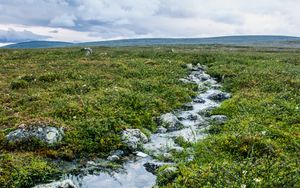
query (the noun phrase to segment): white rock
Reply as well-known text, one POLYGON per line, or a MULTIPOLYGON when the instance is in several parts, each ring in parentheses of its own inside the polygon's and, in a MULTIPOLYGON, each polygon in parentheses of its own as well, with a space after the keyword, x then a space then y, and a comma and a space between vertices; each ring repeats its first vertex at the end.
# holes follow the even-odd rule
POLYGON ((61 181, 60 181, 47 184, 38 185, 32 188, 79 188, 79 187, 75 185, 73 181, 69 179, 61 181))
POLYGON ((149 156, 148 155, 142 152, 138 151, 137 153, 136 151, 136 156, 144 158, 149 156))
POLYGON ((19 128, 14 131, 10 132, 6 137, 7 141, 10 142, 25 142, 33 138, 37 139, 48 144, 53 144, 60 141, 63 137, 64 134, 62 129, 59 129, 55 127, 40 124, 36 125, 35 126, 34 124, 27 127, 25 127, 19 128))
POLYGON ((161 115, 159 119, 159 124, 163 127, 164 127, 169 131, 173 131, 182 129, 184 126, 182 124, 174 114, 170 113, 166 113, 166 114, 161 115))
POLYGON ((138 129, 127 129, 122 132, 122 138, 121 136, 122 141, 129 149, 133 151, 137 150, 139 146, 143 144, 148 142, 148 140, 147 136, 138 129))

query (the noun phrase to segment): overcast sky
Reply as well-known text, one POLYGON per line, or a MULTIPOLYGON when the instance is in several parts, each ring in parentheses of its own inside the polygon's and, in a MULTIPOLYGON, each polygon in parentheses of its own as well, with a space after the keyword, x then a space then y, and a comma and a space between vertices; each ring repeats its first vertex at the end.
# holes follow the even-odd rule
POLYGON ((159 37, 207 37, 212 36, 235 35, 263 34, 270 35, 283 35, 300 36, 300 0, 184 0, 0 0, 0 43, 11 43, 34 40, 55 40, 75 42, 84 41, 94 41, 111 39, 130 38, 159 37))

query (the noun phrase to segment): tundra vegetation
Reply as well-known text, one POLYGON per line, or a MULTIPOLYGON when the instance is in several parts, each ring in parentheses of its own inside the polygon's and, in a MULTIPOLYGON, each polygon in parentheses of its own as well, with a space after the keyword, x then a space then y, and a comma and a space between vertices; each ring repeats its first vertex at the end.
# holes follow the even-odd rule
MULTIPOLYGON (((63 171, 57 161, 79 161, 108 156, 111 151, 118 149, 126 150, 121 141, 121 131, 127 128, 138 128, 147 135, 157 129, 156 119, 159 115, 180 107, 196 95, 197 86, 183 83, 178 80, 188 75, 188 70, 183 66, 189 63, 206 65, 208 73, 222 83, 224 90, 232 94, 232 98, 224 102, 220 108, 213 110, 211 115, 224 114, 229 118, 224 125, 215 124, 210 127, 208 137, 194 144, 181 142, 183 147, 193 147, 195 150, 188 150, 176 156, 175 160, 178 164, 176 170, 171 173, 158 173, 157 185, 163 187, 300 187, 300 181, 300 71, 300 50, 296 49, 259 48, 215 46, 176 46, 171 47, 151 47, 93 48, 93 55, 87 56, 78 48, 19 50, 0 49, 0 58, 0 187, 30 187, 40 182, 44 182, 60 175, 63 171), (49 145, 33 139, 26 143, 21 142, 9 143, 5 136, 20 126, 32 126, 42 123, 64 129, 64 138, 58 143, 49 145), (192 154, 192 160, 186 160, 192 154)), ((165 167, 158 171, 163 172, 165 167)))

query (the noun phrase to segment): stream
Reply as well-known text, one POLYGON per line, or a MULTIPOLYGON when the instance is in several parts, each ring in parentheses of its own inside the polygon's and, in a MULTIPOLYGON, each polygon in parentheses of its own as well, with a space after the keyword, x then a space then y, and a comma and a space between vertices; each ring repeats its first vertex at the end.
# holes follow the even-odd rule
MULTIPOLYGON (((186 104, 181 108, 161 116, 161 120, 169 123, 173 123, 174 127, 171 129, 160 127, 158 132, 151 135, 149 141, 143 145, 143 152, 137 152, 127 157, 122 166, 116 170, 110 170, 106 171, 100 170, 99 172, 87 173, 76 175, 68 174, 63 176, 60 182, 68 183, 74 187, 85 188, 97 188, 101 187, 108 188, 116 188, 120 187, 125 188, 148 188, 154 186, 156 182, 155 170, 165 164, 173 165, 172 161, 168 162, 164 162, 156 159, 161 156, 167 158, 172 156, 172 152, 180 152, 184 149, 178 145, 175 139, 180 137, 189 142, 194 142, 204 138, 208 134, 205 132, 212 120, 220 124, 226 121, 227 117, 222 115, 209 116, 207 115, 210 110, 219 106, 223 100, 230 98, 230 94, 221 91, 221 85, 217 83, 217 81, 209 75, 205 73, 204 68, 199 64, 194 66, 188 63, 187 67, 190 71, 190 73, 186 78, 180 79, 183 82, 197 84, 199 89, 197 95, 193 100, 193 101, 186 104)), ((36 188, 47 187, 54 187, 53 183, 36 186, 36 188)), ((94 163, 90 161, 90 166, 94 166, 94 163)), ((190 156, 191 160, 194 156, 190 156)))

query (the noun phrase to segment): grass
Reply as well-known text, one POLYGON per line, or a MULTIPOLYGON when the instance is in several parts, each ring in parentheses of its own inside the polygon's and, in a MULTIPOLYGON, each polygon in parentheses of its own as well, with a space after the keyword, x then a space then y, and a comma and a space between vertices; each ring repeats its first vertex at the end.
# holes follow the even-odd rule
MULTIPOLYGON (((232 93, 233 98, 223 103, 213 114, 223 114, 229 116, 229 121, 220 126, 211 126, 210 136, 198 143, 192 145, 195 151, 193 161, 186 162, 187 153, 176 156, 179 171, 168 177, 159 176, 158 185, 166 187, 296 187, 300 185, 299 179, 300 103, 300 50, 262 48, 258 49, 207 46, 181 46, 172 51, 171 47, 123 48, 95 48, 92 56, 87 57, 77 48, 22 50, 0 50, 0 101, 2 105, 0 109, 0 140, 1 144, 0 179, 0 187, 29 187, 36 183, 46 181, 58 173, 58 168, 51 160, 69 160, 99 157, 106 157, 110 151, 125 148, 120 141, 120 131, 126 128, 138 128, 146 133, 156 129, 155 117, 179 107, 195 95, 196 87, 190 84, 186 85, 177 80, 189 74, 183 66, 188 63, 200 63, 208 66, 208 73, 218 79, 224 86, 224 90, 232 93), (40 146, 32 147, 17 147, 5 145, 4 136, 22 123, 37 122, 49 122, 65 128, 66 136, 59 145, 51 147, 40 146), (16 169, 14 173, 9 173, 12 169, 16 169)), ((185 147, 191 147, 186 142, 185 147)))

